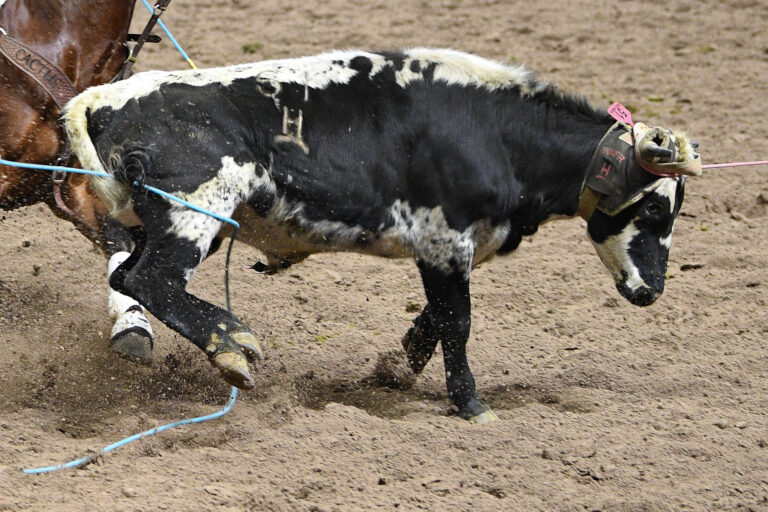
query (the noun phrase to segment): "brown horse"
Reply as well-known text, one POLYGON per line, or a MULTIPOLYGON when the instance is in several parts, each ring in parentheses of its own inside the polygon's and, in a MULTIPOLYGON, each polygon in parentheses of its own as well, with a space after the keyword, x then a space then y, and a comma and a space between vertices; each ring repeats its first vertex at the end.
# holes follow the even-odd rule
MULTIPOLYGON (((0 26, 11 40, 17 41, 48 60, 63 72, 79 93, 88 87, 110 81, 120 70, 128 55, 126 43, 135 0, 105 0, 97 2, 86 0, 51 1, 45 0, 0 0, 0 26)), ((55 195, 52 174, 45 172, 33 171, 0 165, 0 208, 8 210, 41 202, 46 203, 55 215, 70 221, 110 257, 110 271, 126 258, 130 247, 130 238, 124 230, 109 219, 105 207, 90 190, 87 178, 82 175, 68 175, 55 195)), ((60 110, 51 95, 5 56, 0 53, 0 157, 8 160, 45 164, 55 163, 65 147, 62 130, 58 123, 60 110)), ((152 333, 141 307, 131 299, 112 291, 110 295, 110 312, 116 322, 112 332, 113 347, 118 351, 144 359, 151 357, 152 333)), ((29 68, 36 69, 31 58, 26 60, 29 68)))

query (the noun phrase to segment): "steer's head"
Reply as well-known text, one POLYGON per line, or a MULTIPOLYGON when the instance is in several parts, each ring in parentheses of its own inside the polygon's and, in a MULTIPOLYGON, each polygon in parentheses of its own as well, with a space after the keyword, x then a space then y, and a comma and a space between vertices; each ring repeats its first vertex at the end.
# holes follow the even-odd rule
POLYGON ((584 188, 598 204, 588 219, 588 235, 602 261, 613 276, 619 292, 634 305, 643 306, 651 305, 663 292, 668 258, 674 224, 684 198, 685 175, 698 175, 702 173, 699 156, 695 151, 695 144, 689 142, 684 134, 659 128, 650 128, 638 122, 630 132, 624 126, 624 133, 616 131, 617 141, 631 139, 632 145, 622 155, 614 149, 621 149, 619 142, 610 150, 610 142, 604 145, 605 139, 598 148, 584 188), (605 175, 606 162, 616 164, 617 176, 612 183, 606 185, 607 178, 600 178, 597 164, 605 175), (607 145, 607 152, 615 160, 605 160, 601 155, 607 145))

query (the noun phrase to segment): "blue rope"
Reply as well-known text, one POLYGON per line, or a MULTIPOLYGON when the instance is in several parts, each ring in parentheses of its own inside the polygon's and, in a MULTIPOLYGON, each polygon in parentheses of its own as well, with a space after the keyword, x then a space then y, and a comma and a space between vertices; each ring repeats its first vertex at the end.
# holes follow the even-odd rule
MULTIPOLYGON (((196 67, 192 61, 174 37, 170 31, 160 19, 158 19, 157 22, 177 49, 188 64, 194 69, 196 69, 196 67)), ((145 0, 142 0, 143 3, 149 11, 153 13, 154 11, 153 7, 145 0)))
MULTIPOLYGON (((206 416, 191 418, 168 424, 139 433, 112 444, 102 449, 98 455, 93 455, 74 460, 60 465, 28 469, 22 469, 25 474, 37 474, 50 472, 66 468, 78 467, 94 461, 97 457, 137 440, 169 429, 184 425, 202 422, 218 418, 229 412, 235 404, 238 394, 238 389, 232 386, 229 400, 225 407, 217 412, 206 416)), ((218 214, 200 207, 169 193, 148 185, 142 184, 145 189, 167 199, 180 203, 186 207, 232 225, 234 229, 227 253, 225 267, 225 288, 227 309, 231 312, 231 306, 229 290, 229 265, 232 248, 240 226, 235 220, 218 214)), ((106 173, 83 169, 78 169, 69 167, 27 163, 10 161, 0 158, 0 165, 43 171, 59 171, 110 178, 115 179, 112 175, 106 173)))
POLYGON ((106 173, 91 170, 79 169, 62 166, 58 166, 38 164, 19 162, 11 161, 0 158, 0 165, 4 165, 8 166, 34 170, 49 171, 60 171, 78 174, 84 174, 108 178, 112 178, 114 177, 106 173))
MULTIPOLYGON (((228 413, 235 404, 238 394, 238 389, 232 386, 229 400, 224 408, 215 413, 209 415, 187 419, 157 427, 131 436, 103 448, 99 454, 85 457, 59 465, 22 470, 27 474, 37 474, 46 473, 66 468, 78 467, 92 462, 99 456, 142 438, 173 428, 189 424, 198 423, 218 418, 228 413)), ((231 306, 229 288, 229 267, 232 248, 240 226, 235 220, 215 213, 195 205, 176 196, 146 184, 140 184, 147 190, 167 199, 180 203, 186 207, 232 225, 234 229, 229 245, 226 257, 225 270, 225 289, 227 310, 231 312, 231 306)), ((115 179, 112 175, 106 173, 83 169, 78 169, 67 167, 15 162, 0 158, 0 165, 43 171, 57 171, 95 176, 115 179)), ((195 65, 162 21, 158 19, 157 22, 191 68, 196 69, 195 65)), ((155 11, 146 0, 141 0, 150 12, 155 11)))
MULTIPOLYGON (((0 165, 4 165, 12 167, 16 167, 25 169, 45 171, 59 171, 77 174, 82 174, 114 179, 114 176, 103 172, 68 167, 28 163, 11 161, 0 158, 0 165)), ((141 184, 142 187, 149 191, 168 199, 179 203, 186 207, 209 216, 223 222, 231 224, 237 232, 240 226, 235 220, 230 218, 205 209, 164 191, 146 184, 141 184)))
MULTIPOLYGON (((220 215, 190 203, 185 200, 164 191, 148 185, 142 184, 141 186, 147 190, 170 200, 177 202, 192 210, 202 213, 223 222, 231 224, 237 231, 240 226, 236 221, 228 217, 220 215)), ((134 182, 134 186, 138 183, 134 182)))
POLYGON ((228 403, 224 408, 215 413, 205 416, 197 417, 183 420, 151 429, 134 435, 112 444, 102 449, 98 455, 92 455, 85 457, 63 464, 32 469, 24 469, 23 472, 27 474, 38 474, 50 472, 66 468, 78 467, 95 461, 99 456, 107 453, 139 439, 173 428, 189 424, 198 423, 218 418, 229 412, 234 405, 238 395, 238 388, 232 387, 228 403))

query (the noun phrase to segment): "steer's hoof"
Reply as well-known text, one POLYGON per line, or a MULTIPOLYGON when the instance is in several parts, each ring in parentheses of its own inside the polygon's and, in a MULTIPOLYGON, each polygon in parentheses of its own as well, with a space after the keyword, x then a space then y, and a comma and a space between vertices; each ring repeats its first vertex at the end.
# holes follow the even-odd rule
POLYGON ((238 332, 229 335, 248 356, 256 357, 260 360, 264 359, 263 353, 259 343, 253 334, 249 332, 238 332))
POLYGON ((241 389, 249 389, 253 388, 255 384, 251 379, 246 359, 243 355, 231 352, 224 352, 216 355, 212 358, 212 362, 219 370, 222 376, 227 383, 241 389))
POLYGON ((409 328, 407 332, 401 340, 401 345, 405 351, 407 364, 415 375, 419 375, 423 370, 433 355, 433 351, 422 351, 417 348, 414 338, 417 334, 416 333, 415 328, 409 328))
POLYGON ((471 416, 467 418, 471 423, 478 424, 485 424, 497 421, 499 421, 499 417, 490 409, 489 409, 484 412, 475 416, 471 416))
POLYGON ((153 342, 152 335, 144 329, 140 327, 133 327, 124 330, 112 336, 110 342, 112 350, 116 351, 120 355, 146 363, 150 363, 152 358, 153 342))

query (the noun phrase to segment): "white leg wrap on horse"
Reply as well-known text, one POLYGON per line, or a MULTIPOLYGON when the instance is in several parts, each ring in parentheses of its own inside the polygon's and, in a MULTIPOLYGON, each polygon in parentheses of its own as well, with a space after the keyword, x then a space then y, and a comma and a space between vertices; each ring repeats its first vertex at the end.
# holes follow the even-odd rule
MULTIPOLYGON (((114 348, 120 352, 127 353, 144 359, 151 354, 151 348, 153 333, 149 322, 145 315, 144 308, 135 300, 110 288, 109 299, 109 308, 110 316, 114 322, 111 334, 114 348), (137 343, 142 346, 136 348, 137 343)), ((124 251, 114 254, 110 259, 108 265, 108 273, 110 276, 131 254, 124 251)))

